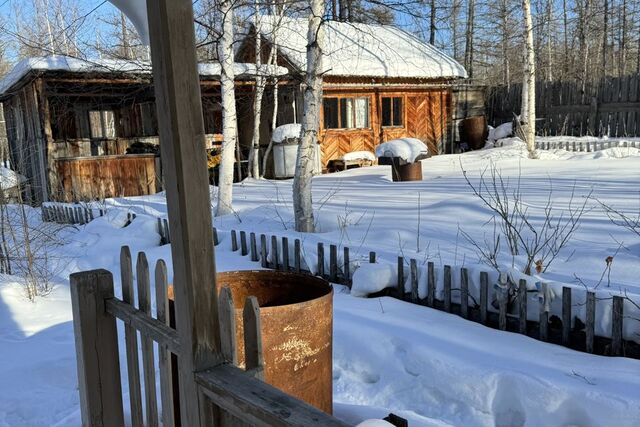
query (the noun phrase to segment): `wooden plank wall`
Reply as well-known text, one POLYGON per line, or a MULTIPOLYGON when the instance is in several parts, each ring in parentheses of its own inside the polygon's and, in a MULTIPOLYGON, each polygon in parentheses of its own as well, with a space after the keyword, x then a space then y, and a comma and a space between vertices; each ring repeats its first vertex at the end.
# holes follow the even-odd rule
POLYGON ((324 97, 369 97, 370 101, 369 121, 371 126, 367 129, 322 129, 323 120, 321 117, 321 129, 320 136, 323 167, 331 160, 338 159, 346 153, 354 151, 368 151, 375 152, 376 145, 395 138, 412 137, 420 139, 428 145, 431 153, 439 153, 443 142, 446 138, 451 96, 449 88, 437 88, 385 91, 370 89, 359 90, 337 89, 324 90, 324 97), (403 97, 404 118, 402 127, 381 127, 381 97, 403 97))
POLYGON ((8 150, 8 144, 6 124, 3 108, 3 104, 0 102, 0 161, 4 167, 6 166, 9 159, 8 150))
POLYGON ((152 154, 111 156, 57 159, 55 163, 59 179, 59 188, 52 196, 59 200, 67 202, 100 199, 109 197, 132 196, 154 194, 160 190, 156 173, 156 157, 152 154))
MULTIPOLYGON (((583 94, 580 82, 537 82, 536 93, 536 116, 541 119, 537 125, 537 130, 540 135, 603 136, 615 137, 632 136, 640 136, 640 74, 621 77, 609 77, 587 84, 583 94)), ((513 120, 514 114, 519 112, 521 100, 521 84, 515 84, 510 87, 502 86, 491 88, 487 94, 487 107, 490 124, 496 125, 513 120)))

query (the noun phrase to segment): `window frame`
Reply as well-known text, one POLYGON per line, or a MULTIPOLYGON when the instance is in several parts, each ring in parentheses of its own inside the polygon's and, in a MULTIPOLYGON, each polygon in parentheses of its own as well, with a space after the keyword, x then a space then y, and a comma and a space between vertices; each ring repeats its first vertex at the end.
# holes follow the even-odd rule
POLYGON ((322 126, 325 131, 332 130, 359 131, 372 129, 371 120, 371 106, 372 104, 370 95, 365 95, 361 96, 355 95, 339 95, 337 96, 333 95, 331 96, 323 96, 322 105, 322 126), (337 127, 326 127, 325 101, 329 99, 337 99, 337 127), (366 127, 355 127, 357 121, 357 99, 366 99, 367 110, 366 111, 366 127), (342 115, 343 102, 348 99, 352 99, 352 106, 351 119, 354 127, 344 127, 342 115))
POLYGON ((391 95, 387 96, 380 96, 380 123, 381 127, 386 129, 389 128, 405 128, 405 117, 406 115, 404 107, 405 103, 405 95, 391 95), (383 124, 384 118, 384 99, 390 99, 390 112, 389 110, 390 122, 391 124, 387 125, 383 124), (400 100, 400 106, 401 116, 399 124, 395 124, 394 101, 396 100, 400 100))

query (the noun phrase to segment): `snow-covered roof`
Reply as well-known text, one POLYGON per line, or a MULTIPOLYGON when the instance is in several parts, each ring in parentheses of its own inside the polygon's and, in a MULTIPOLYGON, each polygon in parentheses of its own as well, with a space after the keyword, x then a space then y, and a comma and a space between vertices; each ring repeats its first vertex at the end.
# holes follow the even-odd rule
MULTIPOLYGON (((324 69, 326 75, 432 79, 439 78, 466 78, 467 74, 463 66, 449 56, 411 34, 396 27, 332 21, 323 22, 325 34, 325 44, 324 69)), ((276 30, 276 41, 281 52, 300 70, 306 69, 306 55, 308 20, 301 18, 262 16, 259 26, 261 34, 269 40, 273 40, 274 30, 276 30)))
MULTIPOLYGON (((121 73, 144 74, 151 74, 152 70, 150 61, 102 59, 88 60, 64 56, 53 55, 53 56, 27 58, 19 62, 0 82, 0 96, 4 93, 29 73, 33 71, 64 71, 81 73, 86 72, 121 73)), ((237 78, 243 78, 254 76, 259 73, 263 75, 284 75, 289 71, 283 67, 263 65, 258 68, 255 64, 235 63, 235 73, 237 78)), ((219 63, 200 63, 199 68, 199 74, 204 77, 219 77, 221 73, 221 67, 219 63)))

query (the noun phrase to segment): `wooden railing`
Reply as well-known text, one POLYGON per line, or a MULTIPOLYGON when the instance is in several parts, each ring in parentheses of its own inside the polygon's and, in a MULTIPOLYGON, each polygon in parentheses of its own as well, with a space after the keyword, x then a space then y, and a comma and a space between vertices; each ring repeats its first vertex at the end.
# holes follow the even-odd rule
MULTIPOLYGON (((179 334, 170 324, 167 273, 165 262, 159 259, 155 267, 155 288, 156 310, 154 318, 151 308, 150 275, 146 255, 142 252, 137 255, 135 287, 131 254, 128 247, 123 247, 121 253, 122 299, 115 298, 113 275, 105 269, 76 273, 71 276, 71 290, 78 369, 78 374, 83 426, 119 426, 125 424, 123 405, 117 319, 124 323, 129 399, 132 426, 158 426, 161 419, 163 426, 180 425, 173 370, 178 366, 171 359, 181 357, 182 351, 179 334), (161 400, 157 401, 155 364, 157 359, 161 400), (139 365, 138 333, 141 341, 142 371, 139 365), (158 346, 158 358, 154 352, 154 341, 158 346)), ((347 426, 343 422, 261 381, 263 365, 259 307, 255 296, 246 299, 243 319, 245 346, 245 371, 236 367, 235 316, 229 288, 222 288, 218 299, 220 331, 224 363, 193 374, 193 380, 204 399, 212 404, 219 426, 243 425, 258 426, 347 426)))

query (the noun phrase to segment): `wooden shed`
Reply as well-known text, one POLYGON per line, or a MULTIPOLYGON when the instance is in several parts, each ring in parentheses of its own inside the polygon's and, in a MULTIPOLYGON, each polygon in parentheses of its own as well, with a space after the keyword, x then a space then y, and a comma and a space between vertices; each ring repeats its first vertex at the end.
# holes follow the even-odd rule
MULTIPOLYGON (((19 63, 0 83, 0 101, 4 108, 9 151, 12 167, 27 178, 30 192, 27 196, 32 203, 53 200, 76 201, 109 197, 153 194, 162 189, 162 174, 160 170, 158 128, 151 68, 149 62, 110 60, 89 61, 60 56, 51 56, 42 58, 30 58, 19 63)), ((199 66, 206 143, 203 150, 219 145, 222 140, 222 111, 220 103, 219 64, 212 63, 199 66)), ((238 116, 252 114, 252 81, 259 70, 252 64, 236 64, 238 116)), ((285 74, 287 69, 279 69, 280 74, 285 74)), ((287 92, 282 90, 283 102, 287 92)), ((263 127, 269 127, 266 119, 263 127)))
MULTIPOLYGON (((340 158, 347 152, 367 150, 373 152, 378 144, 394 138, 415 137, 424 140, 433 155, 444 151, 451 117, 453 84, 467 76, 463 67, 453 59, 422 40, 396 27, 327 21, 323 25, 325 33, 324 86, 320 139, 323 166, 340 158)), ((301 82, 306 68, 307 20, 285 17, 262 16, 258 28, 263 41, 263 60, 267 59, 274 39, 278 47, 278 65, 285 67, 301 82)), ((243 62, 255 62, 255 40, 256 28, 252 26, 238 50, 237 60, 243 62)))

